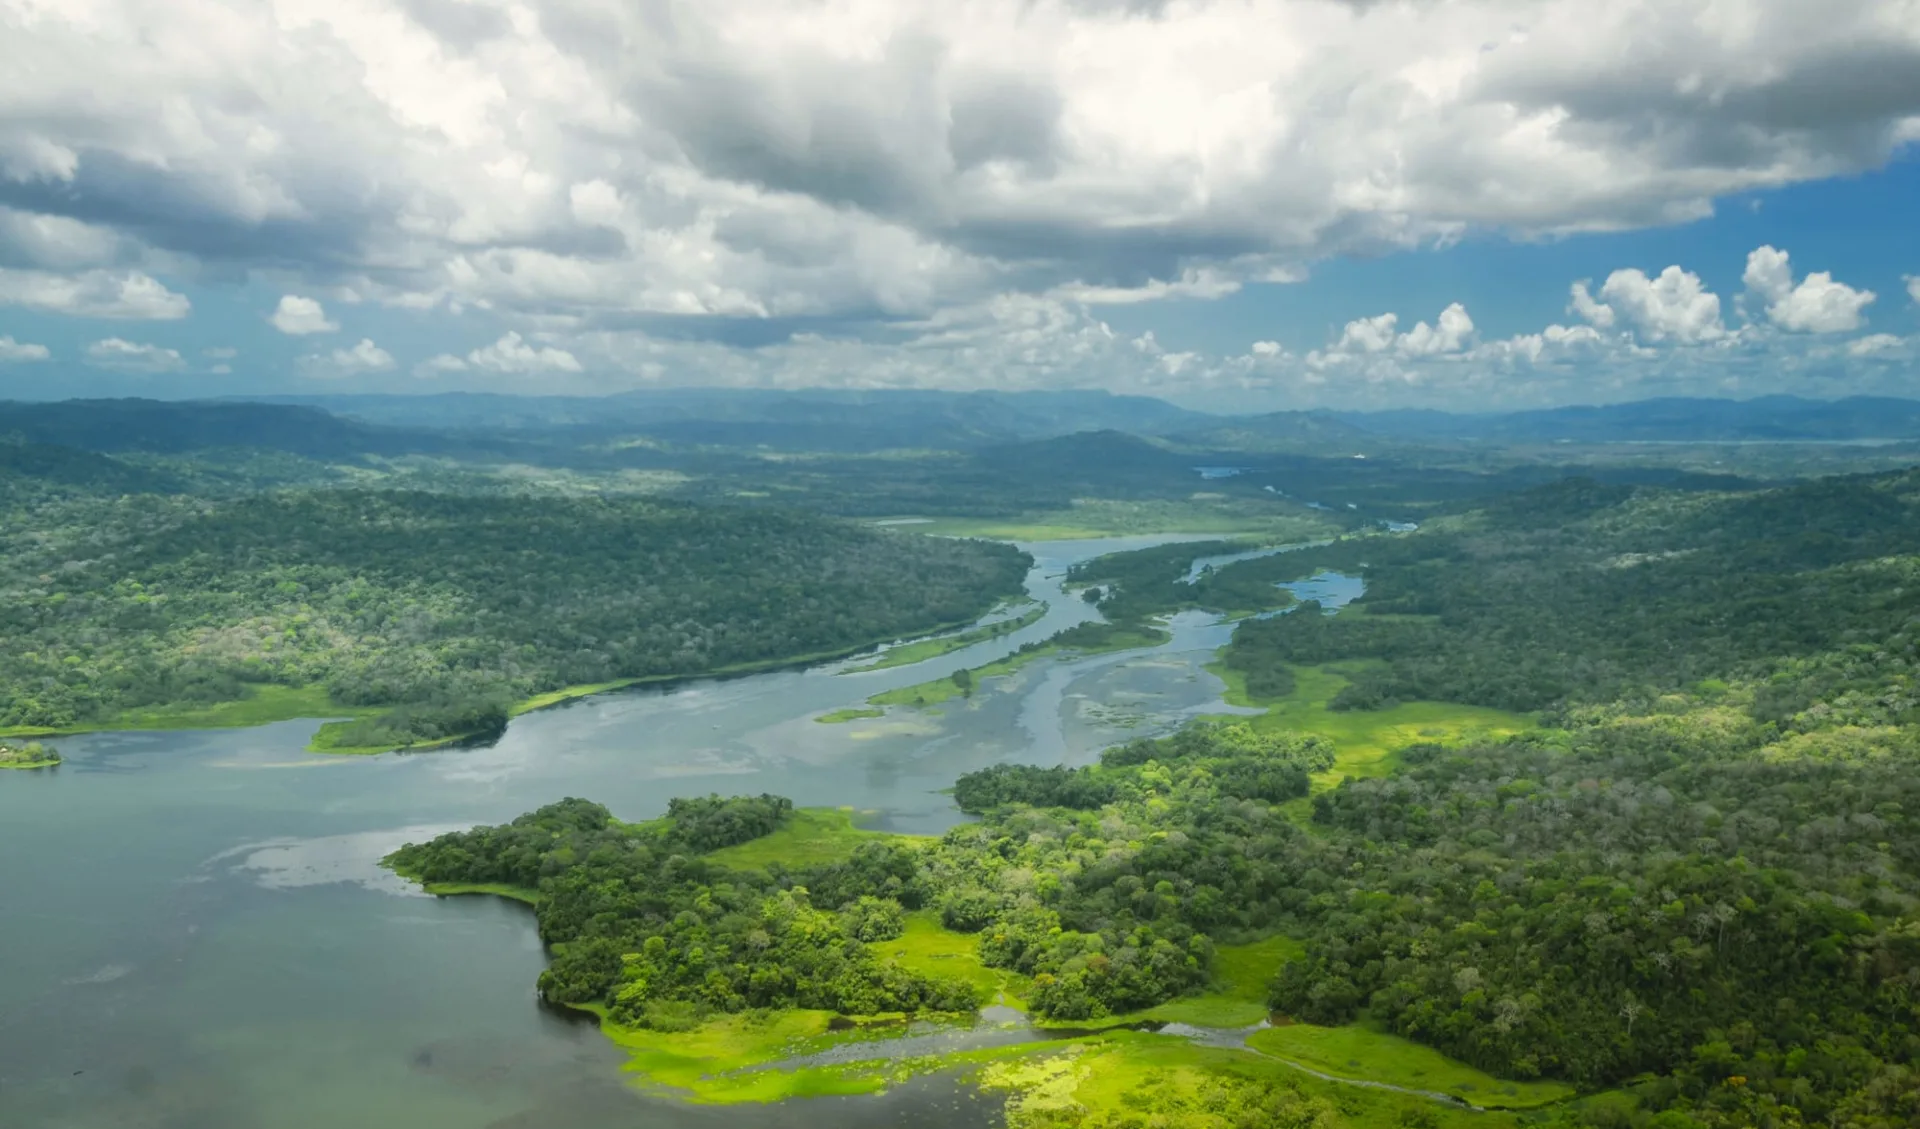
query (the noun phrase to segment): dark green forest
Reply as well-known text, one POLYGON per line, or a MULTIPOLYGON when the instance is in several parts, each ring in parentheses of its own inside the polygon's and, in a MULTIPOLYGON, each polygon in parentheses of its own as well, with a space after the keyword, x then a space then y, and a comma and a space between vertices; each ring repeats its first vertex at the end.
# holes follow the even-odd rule
POLYGON ((106 720, 129 708, 235 700, 256 684, 323 687, 339 705, 407 707, 368 732, 382 741, 483 728, 507 702, 570 685, 721 670, 732 666, 834 652, 974 618, 1020 587, 1028 559, 1007 545, 917 537, 784 511, 701 508, 634 498, 544 498, 361 491, 308 491, 231 498, 136 496, 87 498, 36 508, 34 523, 9 527, 0 559, 8 598, 0 608, 0 725, 65 727, 106 720))
MULTIPOLYGON (((936 911, 947 928, 976 934, 982 962, 1032 976, 1031 1008, 1054 1021, 1121 1015, 1204 987, 1216 945, 1283 932, 1305 947, 1272 982, 1272 1006, 1308 1023, 1371 1022, 1509 1079, 1556 1078, 1630 1100, 1575 1103, 1536 1117, 1588 1127, 1909 1126, 1920 1112, 1920 596, 1913 474, 1816 481, 1760 493, 1697 495, 1571 482, 1512 497, 1405 537, 1367 537, 1288 555, 1295 573, 1335 567, 1365 572, 1369 595, 1340 616, 1293 614, 1241 624, 1226 660, 1279 686, 1294 665, 1331 663, 1354 680, 1341 705, 1360 711, 1415 697, 1538 711, 1541 727, 1507 740, 1406 744, 1389 776, 1311 785, 1336 762, 1327 739, 1238 722, 1194 725, 1171 737, 1116 746, 1088 769, 1001 766, 960 778, 955 802, 979 818, 928 845, 868 844, 850 863, 761 874, 720 870, 608 820, 587 831, 543 829, 533 848, 497 849, 498 828, 408 849, 396 861, 430 881, 510 882, 539 888, 542 933, 556 948, 547 991, 646 1023, 684 1023, 715 1010, 782 1005, 952 1007, 960 989, 863 958, 854 926, 883 902, 936 911), (786 923, 808 921, 804 944, 786 923)), ((1136 557, 1085 570, 1084 578, 1151 592, 1177 564, 1136 557)))

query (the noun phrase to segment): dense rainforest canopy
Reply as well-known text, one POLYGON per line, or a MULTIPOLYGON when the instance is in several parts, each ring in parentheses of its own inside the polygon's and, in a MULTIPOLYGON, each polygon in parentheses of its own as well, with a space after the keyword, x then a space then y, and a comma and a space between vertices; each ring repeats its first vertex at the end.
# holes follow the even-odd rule
MULTIPOLYGON (((958 985, 893 969, 860 946, 890 933, 894 907, 932 911, 948 929, 974 934, 983 963, 1029 976, 1034 1011, 1069 1022, 1126 1013, 1205 986, 1216 944, 1283 932, 1304 946, 1272 982, 1272 1006, 1309 1023, 1370 1022, 1510 1079, 1563 1078, 1588 1091, 1623 1090, 1633 1102, 1576 1103, 1537 1117, 1595 1127, 1905 1126, 1920 1115, 1920 596, 1914 476, 1824 481, 1755 494, 1695 496, 1577 484, 1529 493, 1402 538, 1365 538, 1291 555, 1290 568, 1365 570, 1368 598, 1336 617, 1294 613, 1243 623, 1225 657, 1255 693, 1284 694, 1298 668, 1313 664, 1351 680, 1341 706, 1362 713, 1413 696, 1537 710, 1543 725, 1508 740, 1405 741, 1385 777, 1336 781, 1309 797, 1310 777, 1335 765, 1334 744, 1257 720, 1207 724, 1113 748, 1089 769, 1003 766, 961 777, 954 798, 981 818, 934 841, 869 843, 844 864, 747 872, 713 866, 672 831, 690 812, 638 828, 551 808, 510 827, 450 836, 400 853, 401 869, 435 881, 510 882, 538 889, 542 932, 556 948, 546 990, 644 1024, 688 1023, 712 1011, 754 1006, 942 1008, 966 1001, 958 985)), ((1172 553, 1086 568, 1084 578, 1151 595, 1177 564, 1172 553)))
POLYGON ((1028 558, 1009 545, 919 537, 784 511, 704 508, 632 498, 543 498, 360 491, 316 491, 220 499, 149 496, 82 499, 37 507, 34 523, 8 527, 0 557, 0 726, 73 726, 143 706, 233 699, 255 683, 322 686, 343 706, 407 706, 409 726, 462 727, 512 700, 574 684, 710 671, 747 663, 838 651, 974 618, 1020 588, 1028 558))

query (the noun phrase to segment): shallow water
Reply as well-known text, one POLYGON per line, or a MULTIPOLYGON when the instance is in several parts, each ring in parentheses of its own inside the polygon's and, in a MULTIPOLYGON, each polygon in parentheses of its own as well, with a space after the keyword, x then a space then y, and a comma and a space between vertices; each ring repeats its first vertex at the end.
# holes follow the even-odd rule
POLYGON ((0 1126, 138 1129, 461 1129, 835 1125, 851 1129, 916 1121, 941 1129, 996 1124, 995 1106, 949 1078, 923 1078, 879 1098, 815 1099, 774 1107, 688 1107, 640 1096, 622 1080, 620 1054, 592 1028, 540 1009, 532 988, 544 958, 525 908, 491 899, 421 897, 375 865, 393 847, 456 827, 503 820, 570 794, 602 801, 626 819, 654 816, 673 795, 770 791, 806 804, 873 808, 878 827, 934 833, 964 818, 941 792, 961 773, 1004 761, 1085 764, 1110 743, 1169 731, 1193 713, 1222 713, 1219 681, 1201 669, 1232 629, 1197 613, 1175 617, 1172 642, 1149 650, 1033 664, 944 709, 828 726, 812 719, 878 692, 978 665, 1096 614, 1058 588, 1073 561, 1170 538, 1038 543, 1028 591, 1051 604, 1044 620, 1007 636, 910 667, 838 675, 844 664, 609 694, 518 718, 492 747, 366 758, 326 758, 301 751, 316 722, 293 722, 247 730, 101 734, 61 740, 62 767, 0 780, 0 1126))

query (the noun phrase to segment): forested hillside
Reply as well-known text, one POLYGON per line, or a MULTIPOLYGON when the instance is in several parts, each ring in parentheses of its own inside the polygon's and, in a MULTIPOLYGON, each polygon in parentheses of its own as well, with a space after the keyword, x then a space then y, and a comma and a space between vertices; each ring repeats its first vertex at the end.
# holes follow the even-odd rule
POLYGON ((1298 554, 1300 567, 1331 567, 1366 573, 1369 592, 1354 614, 1330 618, 1300 614, 1242 625, 1228 655, 1228 664, 1251 674, 1282 664, 1377 658, 1385 662, 1359 673, 1336 706, 1364 708, 1396 700, 1443 700, 1522 710, 1647 697, 1706 679, 1766 675, 1780 659, 1888 637, 1920 609, 1920 473, 1820 480, 1751 495, 1691 495, 1573 482, 1512 496, 1468 517, 1432 526, 1413 537, 1350 541, 1298 554))
POLYGON ((324 491, 211 500, 191 497, 90 499, 38 510, 31 526, 10 528, 0 552, 0 638, 0 725, 64 727, 100 721, 135 707, 236 699, 253 683, 323 687, 341 706, 433 706, 461 718, 477 703, 501 703, 574 684, 709 671, 740 664, 832 652, 975 617, 1020 587, 1028 561, 1011 546, 924 538, 778 511, 713 510, 632 499, 569 499, 324 491))

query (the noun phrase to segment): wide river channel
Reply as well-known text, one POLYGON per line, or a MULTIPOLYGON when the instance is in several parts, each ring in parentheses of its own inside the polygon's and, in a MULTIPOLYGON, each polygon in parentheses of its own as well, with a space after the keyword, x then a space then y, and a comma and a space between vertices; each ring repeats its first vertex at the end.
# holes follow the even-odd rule
MULTIPOLYGON (((1037 561, 1026 587, 1050 607, 1044 619, 1010 635, 917 665, 841 674, 848 663, 605 694, 521 717, 490 747, 359 758, 304 753, 313 720, 238 730, 103 733, 58 741, 67 763, 52 771, 0 773, 0 1128, 14 1129, 554 1129, 916 1125, 944 1129, 998 1124, 998 1105, 948 1077, 921 1078, 879 1097, 813 1100, 766 1107, 690 1107, 637 1094, 621 1075, 623 1056, 592 1027, 538 1008, 532 986, 544 960, 529 911, 495 899, 425 897, 378 869, 377 860, 402 843, 478 823, 499 822, 568 795, 597 800, 629 820, 657 816, 672 795, 773 792, 807 805, 857 806, 883 829, 936 833, 964 818, 942 792, 962 773, 1001 762, 1083 765, 1111 743, 1169 731, 1194 714, 1225 713, 1219 680, 1201 669, 1232 630, 1206 614, 1175 617, 1172 642, 1153 649, 1033 664, 936 713, 896 709, 884 718, 825 725, 813 719, 879 692, 979 665, 1097 614, 1059 585, 1076 560, 1177 539, 1143 538, 1025 544, 1037 561)), ((1335 576, 1291 588, 1333 606, 1357 594, 1359 582, 1335 576)))

